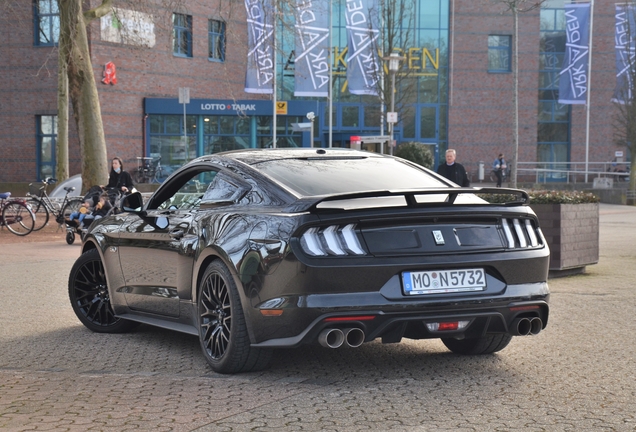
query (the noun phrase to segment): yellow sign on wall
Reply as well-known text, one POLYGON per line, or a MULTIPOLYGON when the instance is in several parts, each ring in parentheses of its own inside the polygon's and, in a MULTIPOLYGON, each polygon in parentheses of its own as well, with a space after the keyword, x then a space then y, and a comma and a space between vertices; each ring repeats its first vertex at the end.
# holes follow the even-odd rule
POLYGON ((287 102, 285 101, 277 101, 276 104, 276 114, 279 115, 287 115, 288 110, 287 109, 287 102))

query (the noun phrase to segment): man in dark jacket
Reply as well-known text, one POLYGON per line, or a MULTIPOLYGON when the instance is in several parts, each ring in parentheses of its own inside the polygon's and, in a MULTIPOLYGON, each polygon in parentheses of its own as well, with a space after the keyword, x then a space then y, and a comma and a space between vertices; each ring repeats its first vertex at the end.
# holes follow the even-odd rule
POLYGON ((455 162, 456 156, 456 151, 453 149, 447 149, 445 156, 446 161, 438 167, 437 172, 439 174, 451 181, 463 187, 469 187, 470 183, 465 168, 459 163, 455 162))

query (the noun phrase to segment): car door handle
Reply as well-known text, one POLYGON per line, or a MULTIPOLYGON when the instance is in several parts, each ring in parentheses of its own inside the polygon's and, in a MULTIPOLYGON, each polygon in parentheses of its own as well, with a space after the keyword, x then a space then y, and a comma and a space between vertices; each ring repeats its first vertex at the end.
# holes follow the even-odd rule
POLYGON ((180 229, 174 229, 169 232, 169 234, 172 238, 177 239, 181 239, 184 235, 184 231, 180 229))

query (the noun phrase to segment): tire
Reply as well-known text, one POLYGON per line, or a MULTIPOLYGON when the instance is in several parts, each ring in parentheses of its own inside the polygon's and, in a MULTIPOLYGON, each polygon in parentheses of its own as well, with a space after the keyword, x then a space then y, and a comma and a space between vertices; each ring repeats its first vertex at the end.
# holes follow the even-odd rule
POLYGON ((74 312, 83 325, 95 333, 121 333, 129 331, 137 327, 138 323, 116 317, 111 306, 108 288, 103 265, 99 253, 95 248, 84 253, 77 259, 72 268, 69 277, 68 286, 69 298, 74 312))
POLYGON ((66 240, 67 244, 71 245, 74 243, 75 239, 75 233, 72 231, 67 231, 66 238, 66 240))
POLYGON ((78 199, 72 199, 67 202, 62 211, 62 214, 64 219, 68 219, 71 213, 76 212, 78 212, 82 204, 82 199, 76 198, 78 199))
POLYGON ((30 197, 27 201, 27 205, 29 206, 35 217, 35 222, 34 226, 33 231, 37 231, 42 229, 48 223, 50 216, 48 211, 45 205, 40 201, 30 197))
POLYGON ((454 353, 466 355, 476 355, 491 354, 499 351, 505 348, 510 342, 513 336, 509 334, 490 334, 483 337, 477 338, 469 338, 460 340, 452 338, 442 338, 442 341, 447 348, 454 353))
POLYGON ((214 371, 218 373, 228 374, 260 370, 267 367, 272 355, 272 349, 251 348, 245 319, 237 289, 234 281, 227 267, 221 261, 214 261, 208 265, 199 285, 198 308, 198 316, 199 338, 204 357, 214 371))
POLYGON ((25 236, 32 232, 35 222, 35 217, 28 206, 19 202, 9 202, 3 209, 2 214, 3 222, 7 227, 10 232, 19 236, 25 236))

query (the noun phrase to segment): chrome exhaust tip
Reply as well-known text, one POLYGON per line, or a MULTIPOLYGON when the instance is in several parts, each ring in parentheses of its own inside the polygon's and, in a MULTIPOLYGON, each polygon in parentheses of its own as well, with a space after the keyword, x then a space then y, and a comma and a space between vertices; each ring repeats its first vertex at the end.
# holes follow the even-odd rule
POLYGON ((532 335, 536 335, 540 333, 543 327, 543 323, 541 319, 537 317, 535 317, 530 320, 531 329, 530 327, 530 334, 532 335))
POLYGON ((350 328, 343 330, 344 337, 347 346, 355 348, 361 346, 364 341, 365 337, 365 333, 359 328, 350 328))
POLYGON ((523 336, 530 334, 531 328, 532 328, 531 321, 527 318, 518 318, 513 321, 511 328, 512 328, 512 335, 523 336))
POLYGON ((342 330, 335 328, 329 328, 322 330, 318 337, 318 342, 324 347, 330 348, 334 349, 342 346, 345 340, 344 334, 342 330))

